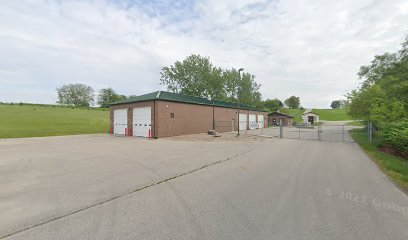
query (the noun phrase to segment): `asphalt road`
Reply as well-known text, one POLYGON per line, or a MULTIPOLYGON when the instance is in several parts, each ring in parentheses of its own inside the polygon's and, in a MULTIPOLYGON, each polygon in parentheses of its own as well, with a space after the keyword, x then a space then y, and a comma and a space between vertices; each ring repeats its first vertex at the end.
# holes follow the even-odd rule
POLYGON ((285 139, 272 139, 260 142, 235 142, 231 143, 191 142, 162 140, 152 141, 140 139, 103 136, 78 136, 0 141, 0 236, 6 239, 330 239, 408 239, 408 197, 391 183, 377 167, 354 143, 309 141, 285 139))

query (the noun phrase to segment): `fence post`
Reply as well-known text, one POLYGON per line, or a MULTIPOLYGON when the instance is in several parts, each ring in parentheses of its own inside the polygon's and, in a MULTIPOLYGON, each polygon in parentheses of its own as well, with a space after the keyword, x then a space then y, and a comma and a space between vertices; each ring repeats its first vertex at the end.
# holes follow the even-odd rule
POLYGON ((368 130, 369 132, 368 133, 369 141, 371 144, 372 140, 372 124, 370 121, 368 124, 368 130))
POLYGON ((342 136, 342 140, 344 143, 345 139, 345 127, 343 124, 342 129, 343 134, 342 136))
POLYGON ((322 129, 321 125, 318 125, 318 140, 321 141, 322 141, 322 129))
POLYGON ((283 138, 283 132, 282 119, 280 119, 280 125, 279 123, 280 127, 280 138, 283 138))
POLYGON ((298 126, 298 131, 299 129, 298 135, 299 140, 301 137, 301 131, 300 126, 298 126))

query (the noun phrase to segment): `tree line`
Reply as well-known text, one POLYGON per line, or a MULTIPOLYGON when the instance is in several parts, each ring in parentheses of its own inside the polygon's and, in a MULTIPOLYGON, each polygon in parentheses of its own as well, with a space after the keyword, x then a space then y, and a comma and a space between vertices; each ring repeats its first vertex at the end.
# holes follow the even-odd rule
MULTIPOLYGON (((168 91, 189 95, 207 98, 236 102, 247 105, 270 111, 275 111, 281 108, 285 105, 290 108, 300 108, 300 101, 299 97, 291 96, 283 102, 278 99, 269 99, 263 100, 259 89, 262 86, 255 81, 255 75, 248 72, 239 72, 236 68, 227 69, 223 69, 212 64, 209 57, 205 57, 193 54, 181 61, 177 61, 172 65, 163 67, 160 73, 160 84, 166 86, 168 91)), ((81 107, 89 107, 95 103, 95 96, 94 91, 91 87, 84 84, 67 84, 57 89, 58 99, 58 103, 65 105, 69 105, 81 107)), ((127 96, 116 93, 112 88, 105 88, 98 91, 96 103, 101 107, 108 107, 111 103, 134 97, 135 96, 127 96)))
POLYGON ((212 64, 209 57, 205 57, 193 54, 181 61, 177 61, 172 65, 162 68, 161 73, 160 84, 166 86, 169 91, 177 93, 201 97, 236 102, 239 100, 241 104, 253 105, 257 102, 261 101, 261 94, 259 91, 261 85, 255 81, 255 75, 248 72, 243 72, 240 76, 240 72, 236 68, 227 69, 223 69, 212 64))
MULTIPOLYGON (((58 99, 57 103, 64 105, 70 105, 78 107, 89 107, 95 103, 95 96, 93 88, 84 84, 68 84, 64 85, 57 89, 58 99)), ((111 103, 123 100, 132 96, 127 97, 124 95, 117 94, 112 88, 104 88, 99 91, 97 95, 97 103, 100 107, 104 108, 108 107, 111 103)))
POLYGON ((270 111, 275 111, 283 107, 284 104, 290 108, 300 108, 300 101, 299 97, 291 96, 283 102, 278 99, 271 99, 263 100, 259 89, 262 86, 255 81, 255 75, 248 72, 243 72, 241 76, 239 70, 234 68, 228 69, 223 69, 214 65, 211 61, 209 57, 205 57, 193 54, 180 61, 176 61, 174 64, 167 67, 163 67, 161 73, 160 84, 166 86, 168 91, 195 96, 241 103, 270 111))
POLYGON ((349 113, 353 118, 369 121, 376 125, 378 129, 377 133, 383 143, 391 145, 403 152, 408 156, 408 36, 403 43, 401 49, 393 53, 385 53, 374 57, 370 64, 360 67, 358 75, 362 82, 360 87, 347 95, 349 102, 349 113))

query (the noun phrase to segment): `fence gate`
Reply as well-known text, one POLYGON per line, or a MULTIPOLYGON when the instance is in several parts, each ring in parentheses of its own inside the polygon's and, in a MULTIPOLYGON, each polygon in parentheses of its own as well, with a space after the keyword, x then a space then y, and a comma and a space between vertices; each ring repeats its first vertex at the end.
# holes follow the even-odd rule
POLYGON ((354 137, 358 137, 364 141, 370 141, 369 137, 370 135, 368 129, 361 126, 335 125, 324 124, 316 126, 273 126, 268 128, 262 129, 257 129, 248 131, 248 134, 263 135, 284 138, 296 139, 313 140, 323 141, 338 142, 354 142, 354 140, 351 135, 351 133, 354 137))

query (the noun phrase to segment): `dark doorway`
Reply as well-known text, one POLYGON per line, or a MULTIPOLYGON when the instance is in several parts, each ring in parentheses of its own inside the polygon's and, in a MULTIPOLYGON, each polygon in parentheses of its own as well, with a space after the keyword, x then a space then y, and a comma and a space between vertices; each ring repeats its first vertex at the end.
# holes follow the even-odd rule
POLYGON ((308 122, 311 122, 309 123, 314 124, 314 117, 312 116, 308 116, 308 122))

